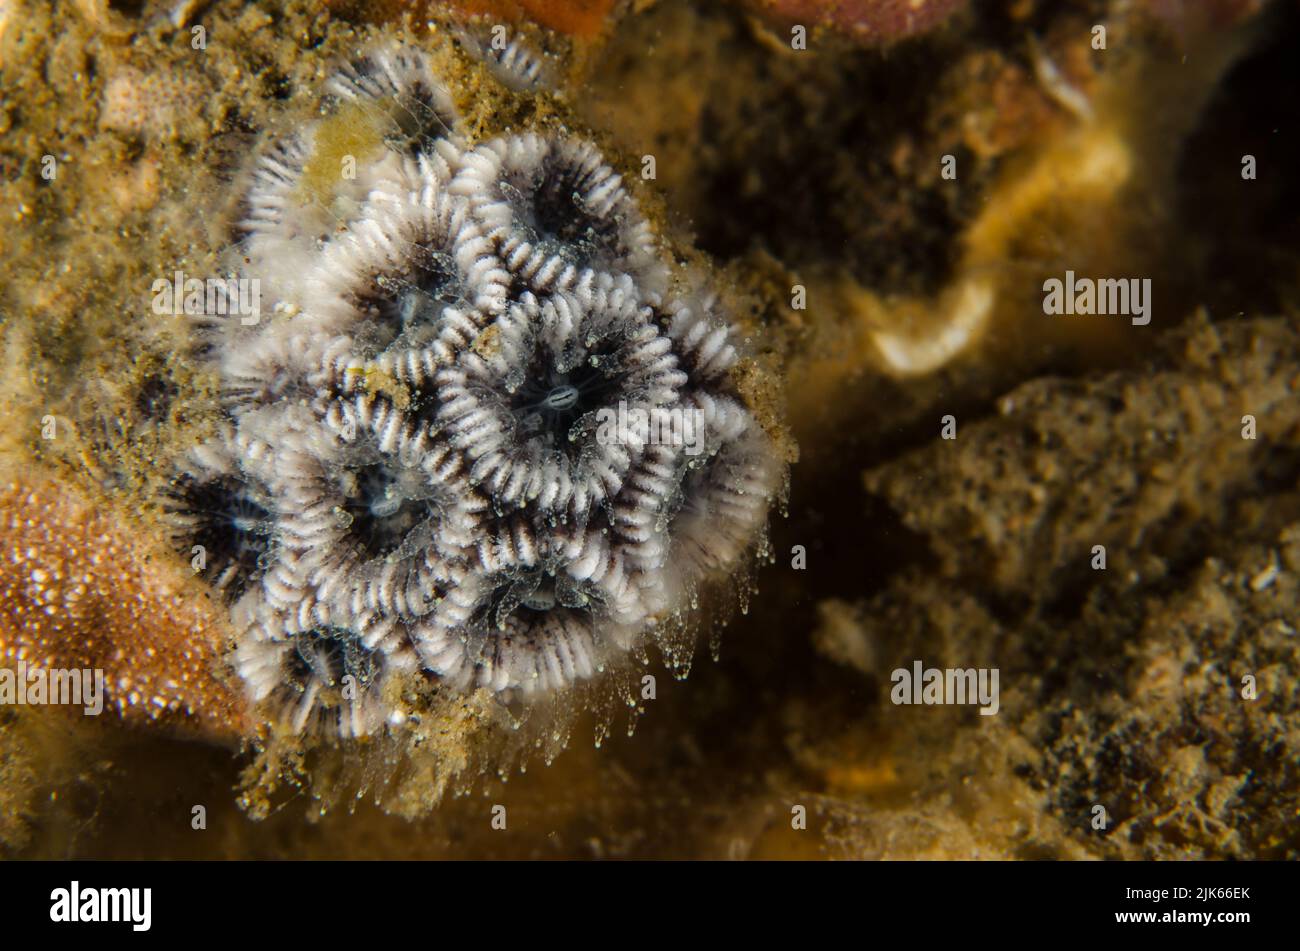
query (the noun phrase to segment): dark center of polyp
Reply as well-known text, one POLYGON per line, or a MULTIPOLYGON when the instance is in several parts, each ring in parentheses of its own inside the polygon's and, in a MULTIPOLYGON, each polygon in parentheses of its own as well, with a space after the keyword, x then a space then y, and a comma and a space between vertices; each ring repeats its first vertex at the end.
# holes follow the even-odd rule
POLYGON ((336 686, 346 674, 356 678, 358 687, 367 685, 373 677, 375 664, 373 655, 359 641, 355 634, 344 629, 332 627, 319 627, 295 636, 295 649, 289 658, 289 675, 292 681, 304 685, 314 677, 329 687, 336 686))
POLYGON ((240 566, 242 576, 251 573, 269 544, 269 512, 247 497, 242 485, 234 479, 222 480, 192 488, 192 505, 203 517, 195 542, 204 547, 210 556, 230 558, 240 566))
POLYGON ((386 468, 379 463, 361 468, 356 474, 357 493, 347 501, 346 510, 353 516, 349 532, 370 558, 387 555, 399 547, 409 531, 432 510, 428 501, 407 498, 398 492, 398 485, 386 468))
POLYGON ((432 142, 447 135, 451 129, 452 117, 444 113, 439 106, 432 90, 420 84, 411 95, 395 97, 389 102, 388 116, 390 125, 385 136, 386 143, 400 152, 413 156, 432 142))
POLYGON ((563 575, 558 576, 546 568, 536 567, 500 578, 488 601, 477 618, 478 623, 500 630, 505 628, 513 618, 517 623, 528 625, 557 610, 584 610, 591 606, 591 598, 582 585, 563 575))
POLYGON ((519 213, 524 225, 533 232, 539 242, 569 260, 580 261, 592 257, 598 249, 610 242, 609 224, 597 218, 585 207, 582 184, 575 180, 570 170, 563 167, 546 167, 519 213))
POLYGON ((538 361, 514 395, 512 409, 524 438, 540 438, 550 445, 564 448, 570 443, 569 434, 574 423, 601 403, 614 385, 598 357, 596 366, 587 361, 566 372, 538 361))
POLYGON ((389 340, 406 331, 435 326, 444 308, 464 300, 464 289, 448 252, 421 245, 411 247, 407 267, 399 274, 382 274, 375 278, 376 287, 370 301, 362 301, 363 309, 369 309, 389 340))

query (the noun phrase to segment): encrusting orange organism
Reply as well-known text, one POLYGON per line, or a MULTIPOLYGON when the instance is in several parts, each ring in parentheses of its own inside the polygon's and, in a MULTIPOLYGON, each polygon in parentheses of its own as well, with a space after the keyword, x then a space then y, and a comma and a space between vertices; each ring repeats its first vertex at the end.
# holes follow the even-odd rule
POLYGON ((210 740, 233 741, 246 730, 242 696, 222 679, 221 664, 226 634, 225 612, 198 583, 185 577, 184 563, 172 558, 143 556, 138 533, 108 507, 98 505, 70 485, 47 478, 38 484, 11 474, 0 486, 0 667, 29 670, 103 670, 103 708, 118 713, 126 723, 166 725, 210 740))

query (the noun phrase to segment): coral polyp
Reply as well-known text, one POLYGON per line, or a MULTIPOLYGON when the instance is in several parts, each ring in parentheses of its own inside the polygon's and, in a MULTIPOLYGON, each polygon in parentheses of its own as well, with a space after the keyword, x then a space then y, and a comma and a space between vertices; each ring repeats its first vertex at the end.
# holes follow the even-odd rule
POLYGON ((508 277, 466 204, 447 196, 437 175, 424 163, 410 170, 406 189, 372 191, 366 216, 323 251, 310 278, 305 310, 307 319, 351 335, 361 350, 398 352, 436 344, 444 325, 459 325, 458 314, 479 325, 503 309, 508 291, 508 277))
POLYGON ((231 599, 239 596, 247 585, 261 574, 262 561, 269 547, 272 522, 267 494, 243 474, 227 449, 227 440, 221 440, 195 451, 189 465, 173 479, 163 505, 173 538, 182 555, 192 559, 193 570, 204 574, 212 586, 231 599))
POLYGON ((549 138, 529 133, 490 141, 464 156, 463 168, 451 185, 451 192, 471 198, 475 212, 498 247, 500 255, 515 276, 538 293, 569 288, 594 271, 631 274, 645 295, 661 290, 667 272, 656 252, 653 234, 616 173, 592 144, 578 140, 549 138))
POLYGON ((384 687, 394 671, 411 665, 410 653, 388 652, 367 645, 357 631, 343 626, 319 624, 307 629, 270 634, 265 626, 254 624, 248 629, 235 652, 234 663, 253 700, 265 703, 296 733, 312 737, 355 738, 370 735, 390 720, 400 720, 402 714, 385 704, 384 687))
POLYGON ((417 647, 422 658, 438 676, 459 687, 482 686, 498 691, 516 689, 525 694, 564 687, 603 669, 615 641, 613 622, 598 623, 603 616, 601 596, 596 588, 552 567, 515 565, 512 569, 477 576, 457 593, 467 617, 455 632, 425 628, 417 631, 417 647))
POLYGON ((563 130, 498 131, 481 143, 471 143, 428 55, 406 44, 379 45, 344 66, 326 82, 322 118, 260 155, 247 182, 240 277, 264 282, 270 307, 254 322, 208 317, 204 330, 227 416, 223 430, 195 455, 221 461, 203 493, 180 477, 177 532, 211 536, 223 563, 215 583, 235 593, 236 665, 250 696, 295 734, 348 738, 369 735, 406 720, 395 676, 450 692, 485 689, 507 701, 552 695, 644 655, 644 646, 681 634, 701 586, 734 573, 761 544, 763 522, 782 477, 783 462, 731 380, 739 344, 715 297, 700 289, 698 275, 678 274, 622 177, 594 145, 563 130), (321 174, 346 139, 341 180, 321 174), (197 515, 215 492, 223 500, 213 522, 197 515), (263 500, 247 526, 248 500, 263 500))
POLYGON ((526 508, 559 514, 579 525, 587 521, 593 509, 617 492, 641 449, 633 440, 597 440, 593 419, 601 409, 616 411, 620 402, 658 408, 673 404, 686 377, 677 368, 667 340, 658 335, 626 283, 593 295, 595 306, 585 308, 578 299, 564 294, 543 303, 529 295, 496 322, 493 352, 485 356, 470 348, 438 375, 439 424, 452 446, 463 455, 471 480, 489 494, 500 508, 526 508))
POLYGON ((450 154, 463 143, 459 131, 460 119, 453 102, 443 86, 435 81, 432 66, 426 54, 410 45, 379 45, 339 68, 327 82, 327 105, 337 109, 341 104, 356 103, 370 113, 379 112, 383 119, 383 138, 388 149, 399 154, 436 153, 442 151, 435 143, 446 141, 451 148, 443 155, 450 154))

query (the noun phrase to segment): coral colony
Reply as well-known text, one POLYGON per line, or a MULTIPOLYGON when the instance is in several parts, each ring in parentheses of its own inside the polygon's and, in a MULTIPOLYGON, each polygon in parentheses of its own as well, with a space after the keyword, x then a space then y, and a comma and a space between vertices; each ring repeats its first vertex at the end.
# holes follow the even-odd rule
POLYGON ((694 604, 701 584, 731 574, 758 542, 784 465, 730 381, 738 355, 714 294, 676 273, 630 193, 594 145, 562 135, 512 134, 470 147, 453 104, 421 51, 385 45, 343 68, 328 82, 322 120, 264 149, 248 179, 239 276, 260 282, 262 319, 204 318, 202 352, 220 374, 225 428, 192 452, 171 485, 168 507, 180 549, 229 604, 237 633, 235 664, 249 694, 297 732, 346 737, 369 735, 406 716, 385 685, 398 673, 427 677, 450 691, 485 688, 511 701, 554 693, 640 652, 694 604), (340 160, 343 175, 322 176, 322 165, 339 161, 318 143, 328 122, 345 120, 376 131, 382 147, 340 160))

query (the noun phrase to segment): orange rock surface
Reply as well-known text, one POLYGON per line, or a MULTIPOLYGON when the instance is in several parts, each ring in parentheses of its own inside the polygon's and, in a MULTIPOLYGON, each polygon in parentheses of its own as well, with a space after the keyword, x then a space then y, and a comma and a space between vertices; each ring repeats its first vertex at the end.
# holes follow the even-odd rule
POLYGON ((0 485, 0 663, 11 670, 25 660, 27 669, 104 670, 104 715, 114 711, 129 723, 159 723, 219 740, 233 740, 244 728, 243 701, 221 676, 225 611, 184 575, 184 568, 169 559, 141 556, 140 532, 66 484, 12 477, 0 485))

